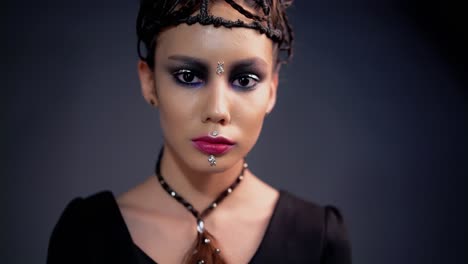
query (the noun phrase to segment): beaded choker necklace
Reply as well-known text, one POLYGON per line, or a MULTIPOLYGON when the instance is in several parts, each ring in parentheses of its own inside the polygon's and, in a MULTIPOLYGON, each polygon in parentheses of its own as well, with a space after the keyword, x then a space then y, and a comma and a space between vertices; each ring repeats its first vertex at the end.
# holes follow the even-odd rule
MULTIPOLYGON (((163 177, 160 170, 160 165, 163 151, 161 149, 158 159, 155 170, 156 175, 160 184, 165 191, 178 202, 184 206, 195 218, 197 225, 197 237, 192 248, 192 255, 196 255, 204 251, 206 253, 206 249, 212 252, 208 252, 208 258, 206 261, 207 255, 202 253, 198 259, 197 264, 213 263, 213 260, 217 259, 217 255, 219 255, 221 251, 216 245, 214 237, 205 229, 204 219, 230 194, 234 191, 234 190, 244 178, 244 173, 248 165, 244 162, 242 169, 239 175, 231 185, 226 189, 206 208, 200 212, 196 209, 185 199, 172 188, 168 184, 163 177)), ((194 259, 195 256, 187 256, 186 258, 194 259)))

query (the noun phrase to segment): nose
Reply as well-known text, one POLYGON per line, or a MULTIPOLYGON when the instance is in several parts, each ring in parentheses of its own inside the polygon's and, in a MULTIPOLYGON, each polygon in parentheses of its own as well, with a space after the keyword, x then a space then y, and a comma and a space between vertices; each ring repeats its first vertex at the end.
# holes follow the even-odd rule
POLYGON ((206 91, 206 99, 204 103, 204 109, 202 115, 202 122, 206 123, 210 122, 218 124, 223 125, 229 124, 231 120, 230 111, 230 106, 229 93, 224 85, 219 82, 208 88, 206 91))

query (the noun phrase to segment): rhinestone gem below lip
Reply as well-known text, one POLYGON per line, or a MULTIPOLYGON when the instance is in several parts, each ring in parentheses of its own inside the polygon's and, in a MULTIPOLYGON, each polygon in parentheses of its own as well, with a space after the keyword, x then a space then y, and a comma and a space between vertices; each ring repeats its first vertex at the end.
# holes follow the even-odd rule
POLYGON ((216 166, 216 158, 212 155, 211 154, 208 158, 208 160, 210 164, 210 166, 216 166))

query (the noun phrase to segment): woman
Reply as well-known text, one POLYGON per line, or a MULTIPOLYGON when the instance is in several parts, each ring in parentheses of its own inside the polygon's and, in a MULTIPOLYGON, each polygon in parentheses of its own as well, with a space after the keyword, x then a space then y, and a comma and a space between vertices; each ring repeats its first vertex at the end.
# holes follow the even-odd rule
POLYGON ((164 144, 155 167, 155 175, 117 198, 110 192, 102 192, 85 199, 77 198, 69 204, 55 228, 49 244, 48 263, 237 263, 350 263, 350 249, 344 225, 338 210, 332 207, 322 207, 302 200, 284 191, 274 189, 256 177, 248 167, 244 158, 253 147, 260 134, 264 118, 274 108, 282 51, 291 54, 292 33, 284 10, 290 4, 280 0, 266 1, 163 1, 143 0, 141 4, 137 22, 139 62, 138 71, 144 98, 159 111, 164 144), (146 47, 146 55, 141 50, 141 42, 146 47))

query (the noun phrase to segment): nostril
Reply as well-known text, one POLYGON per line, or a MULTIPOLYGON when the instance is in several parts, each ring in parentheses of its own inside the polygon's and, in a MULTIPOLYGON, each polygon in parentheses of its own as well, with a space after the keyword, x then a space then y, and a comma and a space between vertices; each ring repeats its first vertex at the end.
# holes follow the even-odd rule
POLYGON ((226 119, 224 118, 220 118, 218 119, 214 118, 208 117, 203 121, 207 122, 211 122, 218 123, 222 125, 225 125, 226 123, 226 119))

